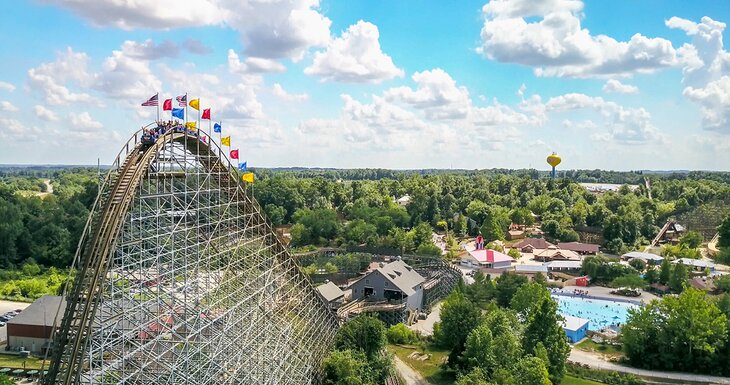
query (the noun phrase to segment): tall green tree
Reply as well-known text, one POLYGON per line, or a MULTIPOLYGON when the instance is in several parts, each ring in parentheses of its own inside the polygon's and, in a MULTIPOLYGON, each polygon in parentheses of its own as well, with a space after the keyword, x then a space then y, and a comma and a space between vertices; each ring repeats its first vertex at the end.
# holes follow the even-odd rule
POLYGON ((681 263, 676 263, 672 269, 672 272, 668 284, 672 290, 677 293, 681 293, 683 290, 688 278, 688 271, 684 264, 680 262, 681 263))
POLYGON ((668 259, 665 258, 662 262, 660 267, 659 278, 659 282, 666 285, 670 280, 672 271, 671 264, 668 259))
POLYGON ((370 359, 380 354, 386 343, 386 330, 383 322, 371 316, 361 315, 346 323, 339 330, 335 338, 335 345, 338 350, 360 350, 370 359))
POLYGON ((550 375, 550 380, 555 383, 560 383, 565 373, 565 363, 570 351, 566 336, 560 324, 562 318, 558 312, 558 307, 556 302, 550 298, 542 298, 530 316, 523 337, 523 348, 526 354, 535 354, 535 349, 538 343, 542 343, 547 351, 549 360, 548 371, 550 375))
POLYGON ((554 383, 559 384, 559 382, 551 382, 548 370, 547 370, 546 366, 542 360, 533 356, 528 356, 523 358, 517 362, 513 371, 516 382, 521 385, 551 385, 554 383))

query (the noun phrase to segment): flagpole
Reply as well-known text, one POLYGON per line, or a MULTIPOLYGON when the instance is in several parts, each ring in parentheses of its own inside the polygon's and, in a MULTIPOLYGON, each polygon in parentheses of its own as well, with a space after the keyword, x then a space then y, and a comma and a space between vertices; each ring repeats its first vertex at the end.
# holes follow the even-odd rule
POLYGON ((157 92, 157 102, 156 106, 157 108, 157 121, 158 125, 160 121, 160 110, 159 103, 160 99, 159 96, 159 92, 157 92))

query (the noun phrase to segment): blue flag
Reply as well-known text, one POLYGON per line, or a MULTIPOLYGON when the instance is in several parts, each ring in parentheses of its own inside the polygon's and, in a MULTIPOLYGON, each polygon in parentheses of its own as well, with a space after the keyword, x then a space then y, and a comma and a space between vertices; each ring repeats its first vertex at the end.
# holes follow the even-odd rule
POLYGON ((243 171, 247 171, 247 162, 244 162, 239 164, 239 170, 243 171))
POLYGON ((173 108, 172 111, 172 117, 178 118, 180 119, 184 119, 184 109, 182 108, 173 108))
POLYGON ((213 127, 214 132, 216 133, 220 133, 221 131, 221 125, 219 123, 215 123, 213 127))

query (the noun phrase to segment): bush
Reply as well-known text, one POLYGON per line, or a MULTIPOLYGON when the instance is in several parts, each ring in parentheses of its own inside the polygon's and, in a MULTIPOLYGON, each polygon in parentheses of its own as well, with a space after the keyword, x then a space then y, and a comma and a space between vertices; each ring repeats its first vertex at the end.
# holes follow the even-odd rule
POLYGON ((402 323, 397 324, 392 326, 387 330, 386 335, 389 343, 394 344, 411 344, 417 342, 418 339, 416 333, 410 329, 402 323))
POLYGON ((592 380, 611 385, 645 385, 644 381, 632 374, 625 374, 613 371, 604 371, 593 369, 576 364, 568 363, 566 366, 568 374, 580 378, 592 380))

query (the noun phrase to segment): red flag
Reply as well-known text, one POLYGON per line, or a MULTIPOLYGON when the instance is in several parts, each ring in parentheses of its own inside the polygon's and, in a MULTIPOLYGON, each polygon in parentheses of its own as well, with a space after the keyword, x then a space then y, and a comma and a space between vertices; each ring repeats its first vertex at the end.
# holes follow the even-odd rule
POLYGON ((202 113, 201 119, 206 120, 210 120, 210 109, 204 109, 202 113))
POLYGON ((207 136, 203 135, 204 136, 201 136, 203 142, 206 143, 207 143, 207 136))
POLYGON ((237 149, 235 150, 231 150, 230 153, 231 159, 238 159, 239 157, 239 150, 237 149))
POLYGON ((172 109, 172 99, 166 99, 163 103, 163 111, 171 111, 172 109))

